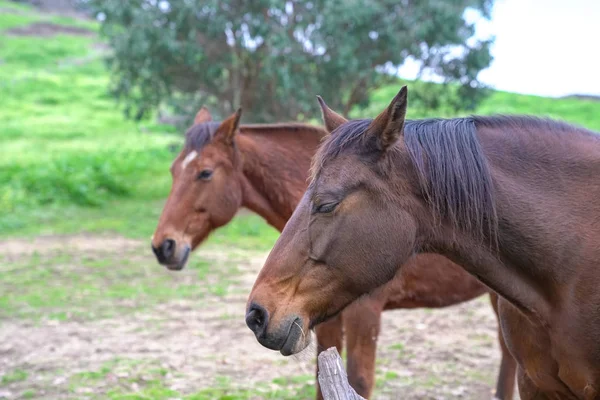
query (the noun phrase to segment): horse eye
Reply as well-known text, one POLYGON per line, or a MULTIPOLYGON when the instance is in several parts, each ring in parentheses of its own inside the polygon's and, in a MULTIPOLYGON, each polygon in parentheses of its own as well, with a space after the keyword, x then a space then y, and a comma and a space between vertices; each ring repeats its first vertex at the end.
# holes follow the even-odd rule
POLYGON ((206 170, 202 170, 197 176, 197 179, 202 180, 208 180, 212 177, 213 173, 213 171, 209 169, 204 169, 206 170))
POLYGON ((333 202, 329 203, 326 203, 318 205, 315 210, 316 213, 320 213, 324 214, 332 212, 336 207, 339 203, 333 202))

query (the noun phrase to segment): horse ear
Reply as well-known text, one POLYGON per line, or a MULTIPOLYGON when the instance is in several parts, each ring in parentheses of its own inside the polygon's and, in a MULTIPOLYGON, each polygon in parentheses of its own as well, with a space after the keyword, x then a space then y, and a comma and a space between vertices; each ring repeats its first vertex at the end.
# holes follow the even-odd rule
POLYGON ((207 108, 203 106, 197 113, 194 120, 194 125, 198 124, 212 121, 212 117, 210 113, 207 108))
POLYGON ((234 138, 239 128, 239 124, 241 116, 242 110, 240 107, 238 110, 222 122, 216 132, 215 137, 218 137, 222 140, 229 145, 233 144, 234 138))
POLYGON ((336 128, 348 121, 345 118, 329 108, 321 97, 317 95, 317 97, 321 110, 322 114, 322 118, 326 128, 329 133, 333 132, 336 128))
POLYGON ((384 151, 393 145, 404 133, 404 126, 407 107, 407 87, 403 86, 386 109, 380 115, 376 117, 370 125, 368 131, 378 136, 380 149, 384 151))

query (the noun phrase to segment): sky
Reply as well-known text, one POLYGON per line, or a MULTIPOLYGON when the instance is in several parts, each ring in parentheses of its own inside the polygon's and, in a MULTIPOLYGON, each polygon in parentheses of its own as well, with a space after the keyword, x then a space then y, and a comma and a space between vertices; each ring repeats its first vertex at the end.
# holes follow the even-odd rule
MULTIPOLYGON (((562 96, 574 93, 600 95, 600 0, 496 0, 490 21, 480 19, 477 23, 477 36, 482 37, 493 35, 497 38, 492 48, 494 60, 489 68, 480 73, 479 78, 484 82, 499 90, 544 96, 562 96)), ((401 77, 410 78, 414 70, 414 66, 407 65, 400 72, 401 77)))

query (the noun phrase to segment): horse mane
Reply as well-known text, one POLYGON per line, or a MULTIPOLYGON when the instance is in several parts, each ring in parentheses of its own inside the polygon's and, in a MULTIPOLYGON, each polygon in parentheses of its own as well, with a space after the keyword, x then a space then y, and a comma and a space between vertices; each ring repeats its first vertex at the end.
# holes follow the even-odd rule
POLYGON ((476 235, 478 239, 485 240, 497 246, 497 233, 498 221, 495 204, 492 178, 488 163, 477 137, 475 120, 469 117, 452 119, 431 119, 406 122, 404 135, 405 143, 418 175, 421 187, 436 216, 447 219, 452 225, 476 235))
POLYGON ((211 121, 194 125, 187 131, 185 137, 184 150, 187 151, 196 150, 200 150, 210 142, 211 142, 217 130, 220 125, 220 122, 215 122, 211 121))
MULTIPOLYGON (((520 130, 522 136, 529 132, 540 132, 549 133, 544 137, 563 140, 565 135, 571 135, 575 133, 594 140, 600 140, 600 136, 592 131, 566 123, 546 118, 522 116, 493 115, 446 119, 407 120, 404 129, 404 141, 419 178, 421 188, 435 215, 448 220, 455 226, 475 234, 481 239, 497 244, 497 231, 498 221, 495 204, 493 182, 487 160, 477 137, 477 127, 497 129, 515 128, 520 130)), ((360 155, 368 155, 379 151, 375 135, 364 135, 372 120, 368 119, 350 121, 337 128, 324 142, 315 156, 311 168, 311 180, 313 180, 325 161, 334 158, 343 152, 350 151, 360 155)))
MULTIPOLYGON (((404 141, 419 177, 421 188, 435 215, 448 220, 455 226, 474 233, 482 240, 487 239, 495 242, 497 227, 497 217, 494 199, 492 177, 485 157, 476 135, 475 118, 456 118, 454 119, 430 119, 406 121, 404 129, 404 141)), ((363 135, 373 120, 364 119, 350 121, 336 129, 323 144, 314 158, 310 174, 313 178, 326 160, 333 158, 346 151, 353 151, 358 154, 367 155, 378 151, 375 135, 363 135)))
POLYGON ((360 149, 362 154, 371 148, 370 136, 364 135, 365 131, 372 121, 372 119, 358 119, 356 120, 351 120, 335 129, 331 134, 325 137, 323 143, 318 149, 312 160, 310 171, 309 180, 314 181, 317 173, 323 166, 325 161, 336 157, 341 153, 350 148, 360 149))
MULTIPOLYGON (((307 132, 316 134, 321 137, 325 136, 326 132, 323 128, 307 124, 297 123, 279 123, 277 124, 255 124, 241 125, 240 130, 243 134, 244 132, 263 133, 267 134, 271 133, 292 132, 294 133, 307 132)), ((217 130, 221 123, 211 121, 194 125, 186 132, 184 148, 187 151, 196 150, 200 150, 205 146, 212 141, 217 130)))

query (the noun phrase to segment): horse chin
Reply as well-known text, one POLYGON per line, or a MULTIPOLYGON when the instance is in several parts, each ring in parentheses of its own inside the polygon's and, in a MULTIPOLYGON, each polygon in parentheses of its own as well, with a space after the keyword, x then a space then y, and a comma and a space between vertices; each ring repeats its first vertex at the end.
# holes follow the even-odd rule
POLYGON ((182 254, 177 262, 165 265, 165 266, 168 270, 175 271, 179 271, 183 269, 187 263, 189 256, 191 252, 191 248, 187 245, 186 245, 182 252, 182 254))

